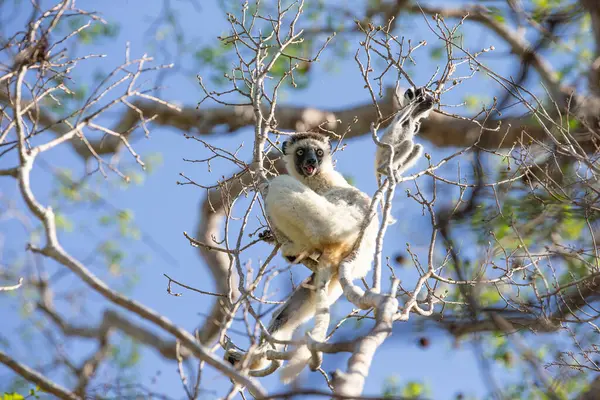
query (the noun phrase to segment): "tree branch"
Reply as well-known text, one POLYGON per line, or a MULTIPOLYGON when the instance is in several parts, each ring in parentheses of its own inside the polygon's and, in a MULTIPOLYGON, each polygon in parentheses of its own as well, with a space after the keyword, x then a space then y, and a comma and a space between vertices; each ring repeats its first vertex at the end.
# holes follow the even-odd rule
POLYGON ((12 291, 18 289, 22 286, 23 282, 23 278, 20 278, 17 284, 8 286, 0 286, 0 292, 5 291, 12 291))
POLYGON ((43 375, 16 361, 0 350, 0 362, 8 367, 28 381, 38 385, 43 391, 56 396, 61 399, 68 400, 81 400, 81 397, 78 396, 71 392, 67 389, 53 382, 43 375))
MULTIPOLYGON (((45 305, 39 304, 38 306, 58 327, 66 336, 70 336, 94 339, 103 340, 108 336, 110 332, 116 329, 140 343, 153 348, 157 351, 164 357, 171 360, 177 360, 176 347, 176 341, 165 340, 151 331, 133 323, 130 319, 113 310, 105 310, 101 322, 96 326, 79 326, 68 323, 58 314, 45 305)), ((192 353, 186 348, 181 348, 180 353, 181 357, 188 358, 192 353)))

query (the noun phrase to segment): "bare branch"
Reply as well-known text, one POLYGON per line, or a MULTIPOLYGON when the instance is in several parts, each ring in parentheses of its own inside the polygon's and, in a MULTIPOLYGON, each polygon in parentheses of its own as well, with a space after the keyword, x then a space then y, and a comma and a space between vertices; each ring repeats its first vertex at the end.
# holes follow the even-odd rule
POLYGON ((22 286, 23 282, 23 278, 20 278, 17 284, 9 286, 0 286, 0 292, 5 291, 11 291, 19 289, 22 286))
POLYGON ((43 391, 56 396, 60 399, 69 400, 81 400, 81 398, 62 386, 58 385, 39 373, 13 359, 2 351, 0 351, 0 362, 27 380, 39 386, 43 391))

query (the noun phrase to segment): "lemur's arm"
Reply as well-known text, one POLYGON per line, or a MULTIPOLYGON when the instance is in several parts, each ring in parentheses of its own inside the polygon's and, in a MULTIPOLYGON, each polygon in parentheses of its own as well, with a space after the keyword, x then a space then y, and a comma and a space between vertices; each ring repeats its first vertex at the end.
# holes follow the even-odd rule
POLYGON ((281 232, 274 227, 269 228, 259 233, 259 238, 264 241, 271 244, 280 243, 280 254, 288 261, 294 264, 301 263, 314 272, 317 267, 318 259, 321 253, 315 252, 308 254, 303 246, 297 245, 281 232))

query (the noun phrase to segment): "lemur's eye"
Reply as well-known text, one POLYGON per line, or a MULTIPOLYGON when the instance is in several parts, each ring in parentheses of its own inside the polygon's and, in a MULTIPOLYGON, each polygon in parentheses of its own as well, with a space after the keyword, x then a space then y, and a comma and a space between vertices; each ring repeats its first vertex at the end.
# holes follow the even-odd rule
POLYGON ((304 154, 304 150, 300 149, 299 148, 296 152, 296 153, 298 156, 302 156, 304 154))
POLYGON ((317 156, 321 157, 325 154, 324 153, 322 149, 318 149, 316 152, 317 156))

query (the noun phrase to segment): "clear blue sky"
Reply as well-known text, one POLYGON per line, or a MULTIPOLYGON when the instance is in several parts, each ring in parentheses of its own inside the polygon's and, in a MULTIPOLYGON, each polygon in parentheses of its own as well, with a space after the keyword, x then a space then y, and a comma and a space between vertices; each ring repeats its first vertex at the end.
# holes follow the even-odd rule
MULTIPOLYGON (((169 263, 144 242, 126 241, 126 250, 136 254, 146 254, 151 258, 135 266, 140 279, 129 295, 189 330, 197 327, 212 304, 211 298, 184 291, 180 298, 167 295, 164 273, 195 287, 210 290, 213 286, 212 278, 196 252, 182 235, 183 231, 194 232, 198 214, 198 204, 205 193, 190 186, 177 186, 178 174, 183 172, 206 183, 233 172, 233 167, 220 165, 209 175, 204 167, 183 162, 183 158, 201 158, 208 153, 200 144, 185 140, 178 130, 156 127, 148 140, 140 139, 133 145, 142 156, 160 152, 163 158, 162 164, 139 185, 132 184, 125 191, 114 186, 115 178, 106 183, 104 193, 109 202, 121 209, 133 209, 136 225, 170 252, 177 263, 169 263)), ((486 392, 475 353, 469 343, 456 347, 452 339, 441 333, 426 332, 432 343, 426 350, 417 346, 418 332, 412 322, 408 324, 397 323, 394 333, 377 352, 364 394, 380 395, 386 377, 397 377, 401 382, 422 381, 432 389, 430 398, 451 400, 457 392, 478 396, 486 392)), ((79 7, 100 11, 107 20, 118 24, 121 30, 115 39, 103 40, 93 49, 109 55, 107 59, 92 65, 116 65, 122 61, 126 42, 130 42, 133 57, 151 51, 155 31, 147 32, 151 21, 161 12, 161 1, 106 0, 101 2, 78 2, 79 7)), ((334 71, 326 70, 323 63, 317 65, 307 89, 290 93, 283 99, 286 104, 339 108, 369 101, 353 57, 338 62, 334 71)), ((402 187, 398 191, 394 214, 399 222, 390 229, 386 240, 385 255, 393 256, 407 241, 424 258, 430 231, 428 216, 422 216, 419 207, 407 201, 402 187)), ((196 37, 199 47, 212 44, 227 28, 225 17, 214 1, 204 0, 199 13, 186 1, 173 1, 180 25, 190 37, 196 37)), ((97 219, 111 210, 92 207, 64 209, 74 224, 74 233, 61 233, 60 239, 66 249, 81 259, 86 259, 109 230, 97 228, 97 219)), ((4 296, 0 303, 2 326, 0 338, 9 338, 8 352, 35 367, 47 360, 38 357, 46 341, 36 338, 34 347, 20 345, 17 339, 28 320, 19 315, 17 298, 4 296)), ((338 155, 338 169, 354 178, 357 187, 372 194, 376 185, 372 171, 373 156, 364 150, 373 148, 370 137, 348 141, 349 147, 338 155)), ((177 398, 183 395, 175 363, 163 360, 152 350, 146 350, 137 370, 140 382, 177 398), (156 383, 151 383, 158 371, 162 371, 156 383)), ((182 74, 172 75, 165 81, 164 98, 187 105, 195 105, 202 95, 194 76, 182 74)), ((27 238, 16 220, 0 221, 0 231, 4 236, 4 253, 0 256, 9 262, 24 261, 22 253, 27 238)), ((83 166, 66 145, 51 152, 42 160, 55 167, 73 168, 74 177, 83 174, 83 166)), ((421 18, 404 18, 399 33, 417 40, 426 39, 433 45, 434 39, 421 18)), ((233 149, 243 140, 247 156, 252 136, 246 128, 232 135, 213 136, 208 139, 215 145, 233 149)), ((53 181, 47 171, 38 168, 34 176, 33 189, 44 203, 48 203, 53 181)), ((425 84, 436 65, 428 64, 430 50, 424 50, 417 59, 420 63, 411 76, 419 84, 425 84)), ((224 393, 230 382, 207 367, 203 379, 203 389, 224 393)), ((501 42, 468 23, 465 31, 478 39, 470 45, 477 49, 494 44, 502 54, 501 42)), ((96 295, 91 295, 82 322, 99 320, 98 312, 106 307, 115 308, 96 295)), ((457 103, 483 83, 491 86, 491 81, 480 80, 465 85, 444 99, 446 103, 457 103)), ((0 181, 1 201, 13 200, 22 209, 14 181, 3 177, 0 181)), ((121 278, 110 278, 102 259, 98 258, 88 265, 92 271, 119 287, 121 278)), ((66 348, 68 352, 82 357, 95 347, 88 342, 76 340, 66 348)), ((327 372, 345 366, 345 356, 328 356, 324 368, 327 372)), ((74 276, 66 275, 55 290, 77 287, 87 290, 74 276)), ((277 375, 260 380, 269 391, 281 391, 277 375)), ((245 255, 256 264, 269 253, 265 246, 245 255)), ((407 267, 396 271, 405 284, 410 284, 416 275, 407 267)), ((22 14, 2 28, 5 33, 18 29, 23 20, 22 14)), ((435 162, 452 150, 439 151, 424 143, 435 162)), ((7 389, 8 371, 0 366, 0 391, 7 389)), ((76 76, 83 81, 93 73, 93 69, 81 66, 76 76)), ((497 73, 507 73, 511 61, 493 63, 497 73)), ((320 374, 306 372, 304 376, 324 388, 320 374)), ((42 259, 49 272, 63 268, 42 259)), ((0 168, 10 166, 14 159, 6 157, 0 161, 0 168)), ((505 371, 495 371, 498 380, 509 378, 505 371)), ((345 301, 335 307, 341 313, 349 308, 345 301)), ((296 270, 295 275, 297 282, 306 273, 296 270)), ((68 309, 67 314, 75 317, 79 311, 68 309)), ((419 170, 426 165, 423 159, 414 169, 419 170)), ((351 324, 344 334, 354 334, 351 324)), ((446 173, 455 174, 455 169, 446 169, 446 173)), ((470 159, 466 158, 460 162, 466 166, 470 159)), ((326 52, 322 58, 334 59, 326 52)), ((487 91, 489 98, 498 92, 487 91)), ((131 163, 127 154, 121 157, 131 163)), ((284 283, 283 292, 290 287, 284 283)))

